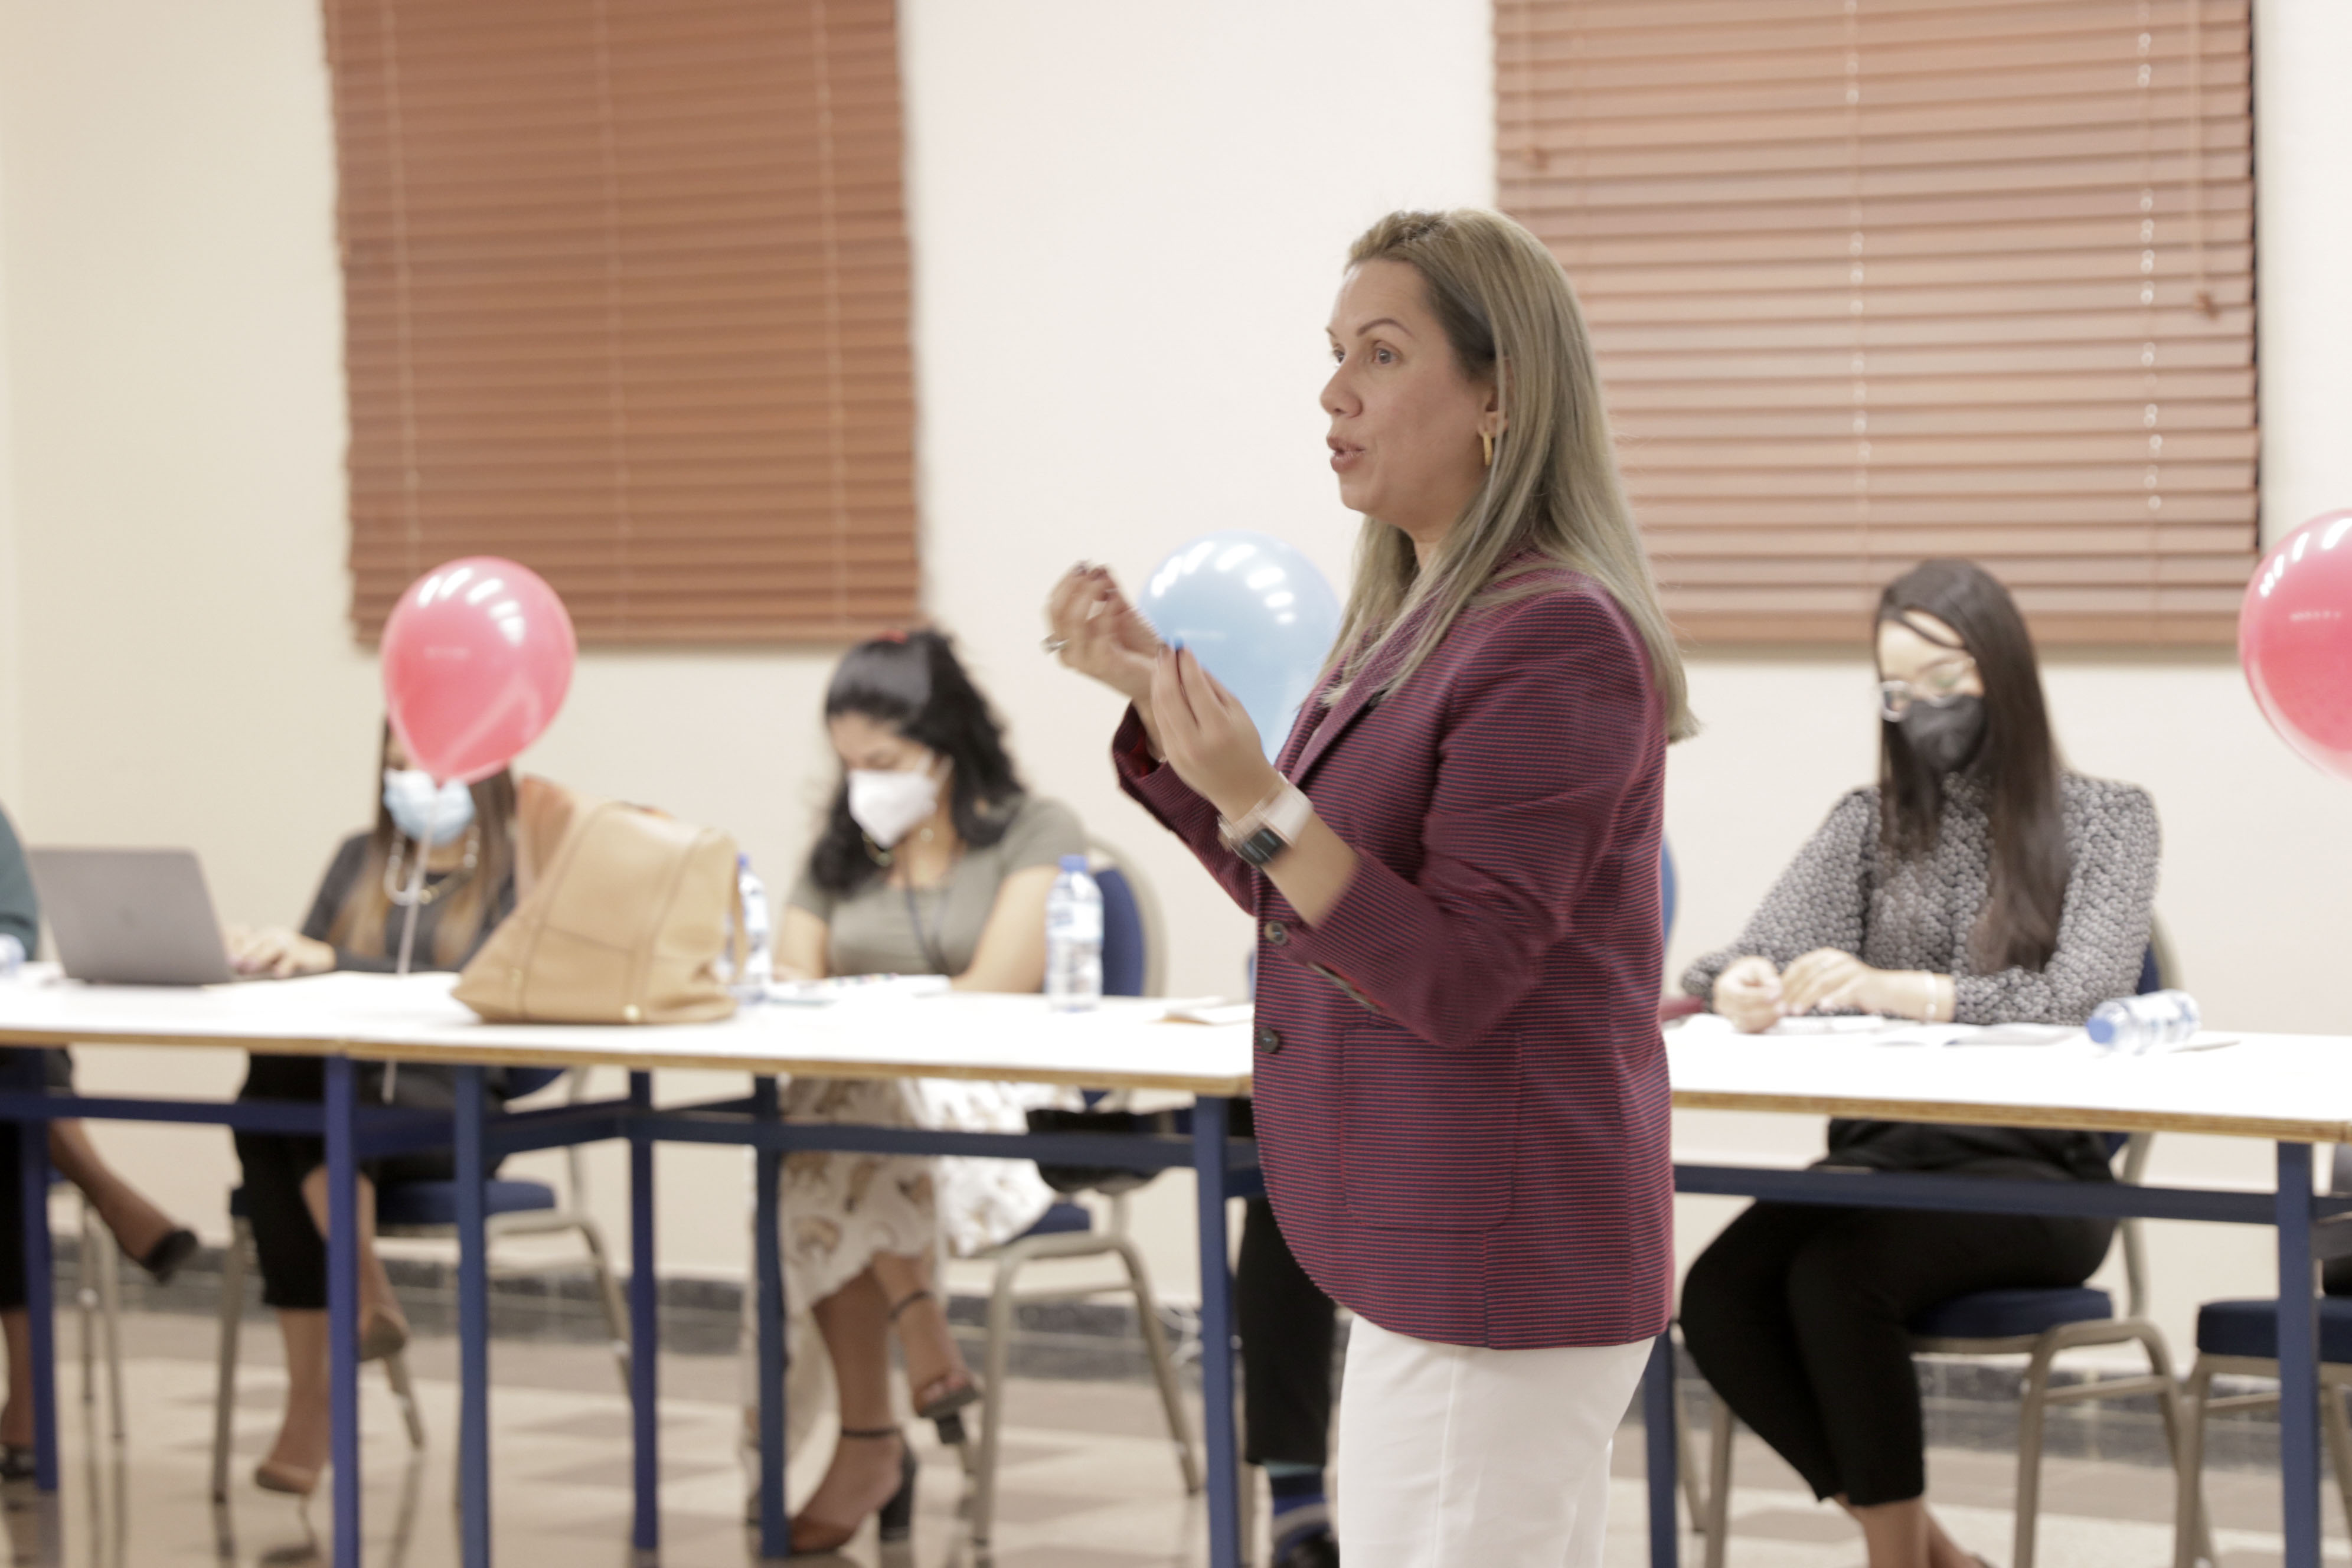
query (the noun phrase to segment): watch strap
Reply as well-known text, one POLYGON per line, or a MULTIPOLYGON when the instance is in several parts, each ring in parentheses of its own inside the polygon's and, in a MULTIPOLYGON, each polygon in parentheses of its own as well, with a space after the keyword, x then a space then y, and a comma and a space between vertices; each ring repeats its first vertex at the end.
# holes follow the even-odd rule
POLYGON ((1297 840, 1313 814, 1312 804, 1303 792, 1284 779, 1265 798, 1236 820, 1219 819, 1220 834, 1225 844, 1238 856, 1254 866, 1265 866, 1297 840))

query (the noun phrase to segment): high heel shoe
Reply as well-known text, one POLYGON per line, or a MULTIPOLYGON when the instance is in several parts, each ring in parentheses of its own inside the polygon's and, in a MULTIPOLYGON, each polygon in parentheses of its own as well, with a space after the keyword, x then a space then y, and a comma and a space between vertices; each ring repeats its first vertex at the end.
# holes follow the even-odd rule
POLYGON ((167 1284, 198 1249, 198 1238, 193 1231, 185 1228, 175 1228, 158 1240, 137 1262, 159 1286, 167 1284))
POLYGON ((358 1359, 362 1363, 384 1359, 404 1351, 409 1342, 409 1331, 405 1322, 392 1313, 379 1312, 370 1316, 361 1332, 358 1359))
MULTIPOLYGON (((951 1446, 963 1440, 961 1423, 956 1414, 982 1399, 984 1390, 969 1371, 960 1367, 925 1384, 920 1389, 909 1389, 917 1417, 934 1422, 941 1442, 951 1446)), ((930 1289, 917 1289, 890 1307, 887 1320, 894 1328, 900 1315, 918 1300, 936 1300, 930 1289)))
POLYGON ((306 1468, 266 1459, 257 1464, 253 1476, 255 1486, 265 1491, 307 1498, 315 1490, 321 1474, 320 1468, 306 1468))
MULTIPOLYGON (((876 1511, 879 1539, 885 1542, 903 1542, 910 1536, 919 1467, 903 1434, 896 1427, 865 1429, 842 1428, 839 1435, 843 1439, 897 1440, 900 1454, 900 1484, 894 1493, 876 1511)), ((797 1556, 837 1552, 856 1535, 863 1519, 847 1524, 811 1518, 805 1512, 790 1521, 791 1554, 797 1556)))

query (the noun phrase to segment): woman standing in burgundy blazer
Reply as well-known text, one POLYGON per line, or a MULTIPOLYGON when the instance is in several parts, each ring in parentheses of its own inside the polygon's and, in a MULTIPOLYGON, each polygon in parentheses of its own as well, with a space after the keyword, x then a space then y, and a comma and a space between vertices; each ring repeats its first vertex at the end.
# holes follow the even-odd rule
POLYGON ((1664 746, 1690 731, 1681 669, 1621 487, 1587 337, 1566 277, 1538 239, 1497 214, 1392 214, 1355 243, 1329 329, 1337 367, 1323 396, 1342 502, 1365 515, 1357 576, 1333 661, 1273 767, 1242 707, 1185 651, 1165 649, 1101 569, 1080 566, 1055 590, 1048 648, 1134 703, 1113 745, 1123 786, 1188 845, 1258 924, 1255 1114, 1270 1194, 1297 1257, 1321 1288, 1356 1311, 1340 1422, 1339 1539, 1351 1568, 1558 1568, 1600 1563, 1609 1440, 1669 1310, 1672 1264, 1668 1081, 1655 1008, 1662 959, 1658 867, 1664 746))

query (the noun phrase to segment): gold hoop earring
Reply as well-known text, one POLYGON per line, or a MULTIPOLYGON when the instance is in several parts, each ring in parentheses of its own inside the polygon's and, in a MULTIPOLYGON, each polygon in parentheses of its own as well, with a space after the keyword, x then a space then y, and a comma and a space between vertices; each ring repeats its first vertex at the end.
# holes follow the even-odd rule
POLYGON ((1484 466, 1491 468, 1493 461, 1495 447, 1495 437, 1492 433, 1481 430, 1484 466))

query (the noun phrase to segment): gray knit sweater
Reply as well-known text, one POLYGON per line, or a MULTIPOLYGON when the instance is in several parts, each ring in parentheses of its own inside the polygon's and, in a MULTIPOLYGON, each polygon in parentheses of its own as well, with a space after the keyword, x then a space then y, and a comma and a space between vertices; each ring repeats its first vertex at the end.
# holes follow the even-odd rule
MULTIPOLYGON (((1937 846, 1927 856, 1906 861, 1890 856, 1880 843, 1879 791, 1863 787, 1845 795, 1774 885, 1736 943, 1699 959, 1681 979, 1686 993, 1709 999, 1717 977, 1737 957, 1757 953, 1781 966, 1824 946, 1853 953, 1876 969, 1929 971, 1955 977, 1958 1021, 1975 1025, 2021 1021, 2079 1026, 2100 1002, 2135 991, 2150 931, 2160 846, 2157 816, 2147 794, 2136 786, 2067 773, 2062 779, 2062 807, 2071 864, 2055 951, 2040 971, 2016 967, 1979 974, 1969 958, 1969 934, 1986 903, 1991 857, 1986 788, 1966 773, 1948 778, 1937 846)), ((1883 1168, 2014 1170, 2032 1163, 2092 1180, 2105 1173, 2105 1153, 2091 1135, 1840 1121, 1830 1130, 1832 1160, 1883 1168)))

